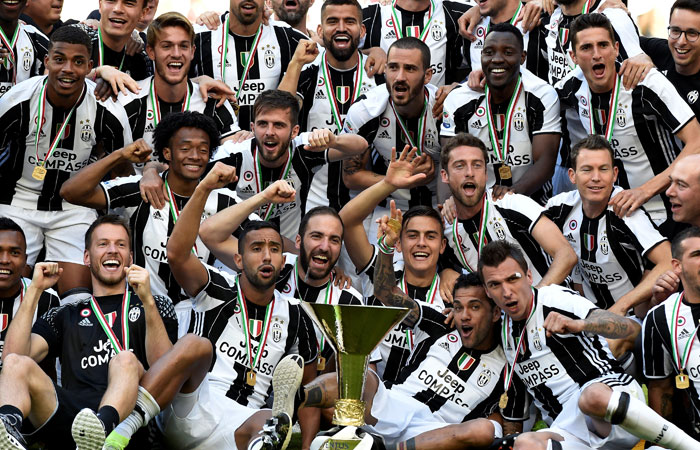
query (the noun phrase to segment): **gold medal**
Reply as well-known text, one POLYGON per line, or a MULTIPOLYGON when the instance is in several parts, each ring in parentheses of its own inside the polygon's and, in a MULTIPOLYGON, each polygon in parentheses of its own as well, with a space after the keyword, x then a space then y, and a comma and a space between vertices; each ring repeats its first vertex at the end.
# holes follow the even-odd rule
POLYGON ((246 374, 246 383, 250 386, 255 386, 256 382, 256 375, 255 371, 251 370, 248 370, 246 374))
POLYGON ((326 366, 326 361, 325 357, 321 356, 319 356, 317 363, 317 370, 320 371, 324 371, 326 366))
POLYGON ((507 393, 504 392, 500 397, 499 402, 499 408, 501 409, 505 409, 507 405, 508 401, 508 397, 507 393))
POLYGON ((37 180, 42 182, 45 178, 47 171, 44 167, 40 166, 35 166, 32 173, 32 177, 37 180))
POLYGON ((680 374, 676 376, 675 380, 677 389, 688 389, 689 387, 689 379, 687 375, 682 372, 680 374))
POLYGON ((504 164, 498 169, 500 177, 503 180, 508 180, 512 178, 512 172, 510 166, 504 164))

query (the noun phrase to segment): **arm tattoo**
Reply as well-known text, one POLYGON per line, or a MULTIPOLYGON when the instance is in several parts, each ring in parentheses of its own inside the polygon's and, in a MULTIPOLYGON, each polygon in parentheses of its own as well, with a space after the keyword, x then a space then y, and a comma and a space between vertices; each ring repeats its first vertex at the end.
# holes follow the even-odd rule
POLYGON ((418 303, 401 290, 397 285, 393 264, 393 257, 378 251, 378 255, 374 271, 374 296, 386 306, 405 307, 411 310, 404 320, 404 324, 410 327, 414 327, 420 317, 420 311, 418 303))
POLYGON ((592 311, 585 320, 584 331, 600 335, 604 337, 613 339, 626 338, 634 334, 639 333, 640 329, 639 325, 630 320, 603 309, 597 309, 592 311))
POLYGON ((366 163, 365 158, 368 153, 368 149, 366 151, 359 155, 354 156, 351 158, 347 159, 342 162, 342 168, 343 172, 347 175, 352 175, 358 172, 364 168, 366 163))

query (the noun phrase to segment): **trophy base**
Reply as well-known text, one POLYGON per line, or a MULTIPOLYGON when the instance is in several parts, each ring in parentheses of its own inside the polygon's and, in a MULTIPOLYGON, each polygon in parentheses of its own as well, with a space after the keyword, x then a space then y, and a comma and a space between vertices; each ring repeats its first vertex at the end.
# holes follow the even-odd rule
POLYGON ((332 423, 339 426, 346 426, 359 427, 365 425, 364 417, 365 411, 365 402, 360 400, 352 399, 337 399, 336 401, 332 423))
POLYGON ((317 436, 311 444, 311 450, 372 450, 373 446, 373 440, 370 435, 366 434, 361 439, 357 434, 357 428, 353 426, 347 426, 331 436, 317 436))

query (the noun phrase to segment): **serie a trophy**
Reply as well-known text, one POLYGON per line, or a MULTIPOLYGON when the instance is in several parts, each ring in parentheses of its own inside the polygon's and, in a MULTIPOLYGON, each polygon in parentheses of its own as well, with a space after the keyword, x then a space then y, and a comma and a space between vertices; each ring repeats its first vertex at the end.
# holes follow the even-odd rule
POLYGON ((328 439, 320 446, 320 450, 355 449, 362 440, 355 435, 356 428, 364 425, 365 405, 362 398, 370 354, 381 341, 409 312, 409 308, 351 305, 336 305, 302 302, 302 306, 322 332, 335 351, 337 367, 339 397, 336 401, 333 419, 334 424, 345 428, 328 439))

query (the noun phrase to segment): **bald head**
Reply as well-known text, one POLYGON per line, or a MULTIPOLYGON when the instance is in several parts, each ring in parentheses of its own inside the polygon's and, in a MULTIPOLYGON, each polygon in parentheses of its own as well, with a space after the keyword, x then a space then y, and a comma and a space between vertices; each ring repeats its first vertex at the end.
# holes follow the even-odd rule
POLYGON ((675 163, 670 176, 671 184, 666 192, 672 207, 673 220, 677 222, 686 223, 700 227, 700 155, 690 155, 675 163))

